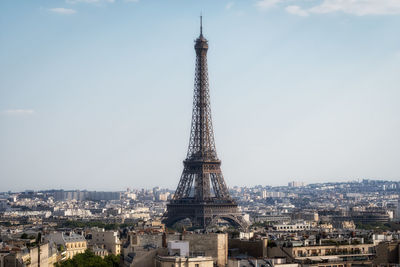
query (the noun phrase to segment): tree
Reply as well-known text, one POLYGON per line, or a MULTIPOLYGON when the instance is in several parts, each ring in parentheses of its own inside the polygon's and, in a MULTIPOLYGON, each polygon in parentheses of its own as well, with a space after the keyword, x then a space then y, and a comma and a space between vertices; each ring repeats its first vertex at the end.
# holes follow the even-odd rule
POLYGON ((23 233, 21 236, 21 239, 28 239, 28 234, 27 233, 23 233))
POLYGON ((117 267, 119 266, 120 258, 119 256, 112 254, 110 254, 104 257, 104 261, 106 261, 108 265, 107 266, 117 267))
POLYGON ((66 250, 65 249, 64 245, 61 244, 58 248, 58 251, 62 252, 66 250))
POLYGON ((83 253, 75 255, 72 259, 69 259, 60 263, 58 263, 54 266, 59 267, 118 267, 119 265, 119 257, 114 255, 110 255, 106 256, 103 260, 100 256, 96 256, 92 251, 88 250, 87 250, 83 253))

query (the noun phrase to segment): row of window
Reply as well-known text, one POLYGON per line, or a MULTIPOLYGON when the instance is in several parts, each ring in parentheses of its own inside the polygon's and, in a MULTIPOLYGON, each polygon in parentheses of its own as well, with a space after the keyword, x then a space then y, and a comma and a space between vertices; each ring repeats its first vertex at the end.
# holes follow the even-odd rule
POLYGON ((84 250, 81 250, 77 251, 73 251, 67 252, 67 258, 71 258, 75 256, 75 255, 80 253, 84 253, 84 250))
POLYGON ((320 250, 322 249, 302 250, 297 250, 297 254, 295 249, 293 253, 298 256, 300 257, 311 256, 332 255, 338 255, 353 254, 357 254, 364 253, 366 252, 365 248, 361 248, 361 250, 358 248, 352 248, 346 249, 348 248, 345 248, 341 249, 326 249, 320 250))
POLYGON ((72 243, 67 243, 66 245, 67 249, 70 248, 86 248, 86 243, 84 242, 76 242, 72 243))
POLYGON ((277 229, 304 229, 308 228, 307 229, 311 227, 307 225, 297 225, 295 226, 278 226, 277 229))

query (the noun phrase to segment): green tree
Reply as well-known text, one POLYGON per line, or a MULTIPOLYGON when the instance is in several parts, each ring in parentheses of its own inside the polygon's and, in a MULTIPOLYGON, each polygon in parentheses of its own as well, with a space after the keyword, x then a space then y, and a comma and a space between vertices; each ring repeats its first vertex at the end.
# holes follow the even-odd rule
POLYGON ((56 267, 118 267, 119 265, 119 260, 118 256, 112 255, 106 256, 103 260, 100 256, 96 256, 92 251, 88 250, 87 250, 83 253, 75 255, 72 259, 70 259, 56 264, 56 267))
POLYGON ((27 233, 23 233, 21 236, 21 239, 28 239, 28 234, 27 233))
POLYGON ((104 257, 104 261, 106 261, 108 265, 107 266, 117 267, 119 266, 120 258, 118 255, 111 254, 109 255, 108 255, 104 257))

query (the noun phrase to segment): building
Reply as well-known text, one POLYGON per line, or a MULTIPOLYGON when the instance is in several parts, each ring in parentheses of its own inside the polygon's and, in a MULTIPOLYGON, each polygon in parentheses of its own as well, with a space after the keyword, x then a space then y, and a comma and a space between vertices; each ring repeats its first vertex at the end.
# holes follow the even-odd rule
POLYGON ((288 187, 302 187, 304 186, 304 182, 293 181, 288 183, 288 187))
POLYGON ((11 251, 7 252, 2 252, 0 255, 0 267, 22 267, 26 266, 33 267, 52 267, 53 265, 49 263, 49 243, 45 243, 40 245, 40 250, 38 246, 30 248, 19 249, 15 249, 11 251), (40 263, 39 261, 40 258, 40 263))
POLYGON ((101 228, 92 228, 91 231, 92 235, 92 239, 90 240, 90 244, 91 246, 95 246, 99 248, 103 248, 107 250, 110 253, 117 255, 121 253, 121 244, 120 240, 118 236, 118 231, 105 231, 105 229, 101 228))
POLYGON ((187 241, 183 241, 175 240, 173 241, 169 241, 168 244, 168 255, 172 256, 189 257, 189 242, 187 241))
POLYGON ((318 222, 319 220, 319 216, 318 212, 312 211, 304 212, 297 212, 292 214, 292 219, 294 220, 298 220, 313 221, 318 222))
POLYGON ((65 258, 67 259, 71 258, 77 254, 82 253, 84 253, 87 248, 87 242, 84 236, 77 234, 73 232, 66 233, 62 232, 54 232, 45 236, 45 239, 49 241, 50 242, 54 242, 60 250, 64 250, 65 252, 65 258))
POLYGON ((124 266, 147 266, 148 262, 139 264, 136 262, 145 257, 153 259, 156 255, 162 253, 162 249, 167 247, 167 242, 174 241, 188 242, 189 246, 189 251, 191 256, 198 256, 211 257, 214 266, 225 267, 227 263, 228 255, 228 235, 224 233, 194 234, 173 234, 169 235, 156 233, 158 234, 135 233, 133 232, 129 234, 128 242, 123 247, 124 266))
POLYGON ((233 239, 229 239, 228 244, 229 244, 230 256, 235 256, 231 254, 235 254, 239 255, 241 254, 246 255, 257 258, 263 258, 267 257, 267 251, 268 239, 264 238, 260 240, 249 240, 233 239))
POLYGON ((305 223, 306 222, 302 223, 286 224, 277 224, 273 226, 274 231, 291 232, 296 232, 300 231, 309 230, 311 229, 311 225, 309 223, 305 223))
POLYGON ((348 267, 354 265, 361 265, 365 264, 370 265, 372 264, 372 260, 375 256, 374 248, 374 244, 359 244, 357 245, 345 245, 309 246, 287 247, 282 247, 280 246, 268 248, 268 257, 273 258, 285 257, 289 263, 294 263, 307 264, 311 266, 316 266, 320 267, 330 265, 335 265, 338 267, 348 267))
POLYGON ((388 242, 386 241, 379 243, 376 247, 376 257, 373 262, 373 266, 399 266, 400 262, 400 250, 399 241, 388 242))
POLYGON ((67 191, 61 190, 59 191, 55 191, 54 194, 54 198, 56 201, 77 200, 81 201, 88 200, 96 201, 105 200, 120 200, 121 198, 121 192, 114 192, 92 191, 82 191, 78 190, 72 191, 67 191))
POLYGON ((356 223, 366 224, 377 223, 385 223, 389 222, 390 218, 386 211, 362 211, 358 212, 352 212, 351 215, 351 220, 352 220, 356 223))
POLYGON ((214 267, 214 262, 212 258, 213 257, 198 256, 194 253, 190 253, 189 246, 189 241, 183 241, 176 240, 172 241, 169 241, 167 247, 168 255, 157 255, 155 258, 155 267, 170 267, 172 266, 177 267, 214 267))
POLYGON ((300 267, 300 264, 295 263, 287 264, 285 260, 286 259, 278 258, 278 259, 260 258, 246 257, 248 258, 239 257, 241 258, 229 258, 228 265, 227 267, 300 267))
POLYGON ((258 215, 253 217, 254 222, 258 223, 259 222, 274 222, 282 224, 284 223, 288 223, 291 221, 291 217, 287 215, 258 215))
POLYGON ((158 267, 172 267, 170 266, 179 267, 213 267, 213 261, 211 257, 204 257, 200 256, 194 257, 187 257, 167 256, 163 256, 157 255, 155 259, 155 266, 158 267))
POLYGON ((109 255, 109 253, 107 249, 100 247, 95 246, 91 248, 91 249, 96 256, 99 256, 103 258, 108 255, 109 255))

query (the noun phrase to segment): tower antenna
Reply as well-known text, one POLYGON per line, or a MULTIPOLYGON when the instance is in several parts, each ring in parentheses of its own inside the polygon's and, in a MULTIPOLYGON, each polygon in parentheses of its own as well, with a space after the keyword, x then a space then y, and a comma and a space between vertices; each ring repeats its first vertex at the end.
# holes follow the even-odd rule
POLYGON ((200 16, 200 34, 202 37, 202 13, 200 16))

